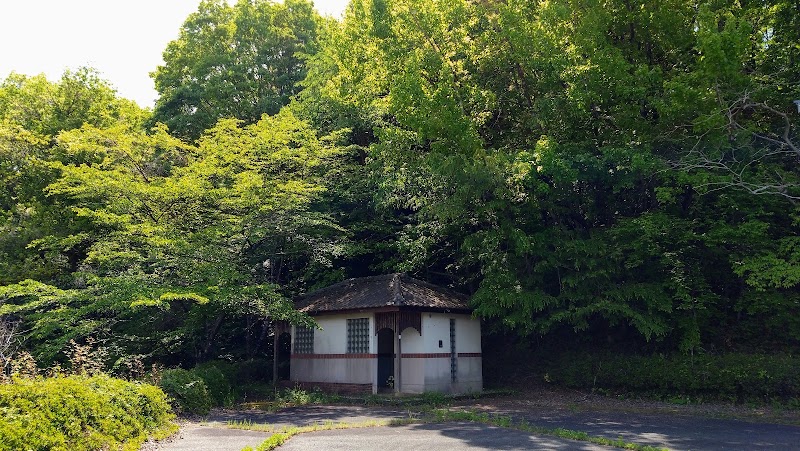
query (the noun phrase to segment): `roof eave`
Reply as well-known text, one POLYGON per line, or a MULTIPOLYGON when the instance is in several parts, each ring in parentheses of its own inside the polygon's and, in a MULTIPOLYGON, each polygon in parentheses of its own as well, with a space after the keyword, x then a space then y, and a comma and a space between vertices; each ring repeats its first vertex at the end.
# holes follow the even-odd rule
POLYGON ((398 311, 416 311, 422 313, 443 313, 466 314, 471 314, 474 310, 468 307, 458 308, 432 307, 420 306, 413 306, 404 305, 400 306, 367 307, 346 309, 326 310, 315 310, 301 311, 311 316, 334 315, 340 314, 363 313, 378 313, 398 311))

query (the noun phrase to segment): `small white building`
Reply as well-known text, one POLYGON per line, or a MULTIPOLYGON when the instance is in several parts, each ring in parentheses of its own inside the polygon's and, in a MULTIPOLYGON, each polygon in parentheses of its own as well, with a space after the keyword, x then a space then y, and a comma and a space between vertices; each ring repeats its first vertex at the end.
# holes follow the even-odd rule
POLYGON ((450 393, 479 392, 482 388, 481 329, 479 320, 472 317, 466 297, 402 274, 380 276, 351 279, 299 298, 295 303, 296 308, 311 315, 319 325, 319 329, 296 326, 291 327, 291 351, 289 377, 292 384, 338 392, 378 393, 382 392, 419 393, 430 391, 450 393))

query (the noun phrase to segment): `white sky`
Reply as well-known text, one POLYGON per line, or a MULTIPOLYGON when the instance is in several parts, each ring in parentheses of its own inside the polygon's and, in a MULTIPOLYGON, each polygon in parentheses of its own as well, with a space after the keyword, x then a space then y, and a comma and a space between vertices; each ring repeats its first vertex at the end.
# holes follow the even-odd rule
MULTIPOLYGON (((65 69, 74 69, 85 65, 100 70, 102 76, 115 87, 120 95, 134 100, 142 107, 152 107, 157 96, 149 73, 163 62, 161 55, 168 42, 177 38, 180 27, 188 15, 196 10, 200 0, 0 0, 0 79, 6 78, 12 71, 29 75, 44 73, 52 81, 58 80, 65 69)), ((313 2, 320 14, 340 17, 349 0, 317 0, 313 2)))

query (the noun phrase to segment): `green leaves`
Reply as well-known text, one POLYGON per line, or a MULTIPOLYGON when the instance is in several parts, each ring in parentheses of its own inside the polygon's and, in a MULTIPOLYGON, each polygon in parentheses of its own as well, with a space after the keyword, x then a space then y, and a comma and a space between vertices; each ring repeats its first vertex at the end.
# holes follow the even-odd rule
POLYGON ((297 85, 305 76, 304 60, 315 53, 318 30, 322 21, 307 0, 296 0, 280 3, 265 0, 237 2, 234 7, 221 0, 207 0, 200 3, 197 11, 189 16, 181 29, 180 37, 168 45, 163 55, 165 64, 152 73, 159 96, 152 120, 167 124, 175 135, 194 141, 221 118, 237 118, 249 124, 257 122, 263 114, 276 114, 300 90, 297 85))
POLYGON ((473 293, 475 310, 497 328, 510 328, 523 334, 630 344, 633 348, 684 351, 798 343, 797 300, 799 245, 794 201, 798 199, 797 130, 789 99, 800 98, 797 83, 797 14, 791 1, 722 2, 561 0, 545 2, 477 2, 461 0, 354 0, 342 22, 320 19, 307 1, 240 1, 235 5, 207 0, 187 20, 153 76, 161 96, 153 117, 120 99, 90 70, 67 73, 59 83, 14 74, 0 86, 0 273, 2 284, 33 278, 63 291, 19 296, 7 306, 35 324, 33 337, 52 351, 66 337, 103 333, 121 347, 154 356, 180 355, 187 361, 220 353, 255 352, 267 331, 264 318, 306 322, 288 303, 289 296, 348 277, 402 270, 473 293), (140 333, 132 324, 147 324, 148 334, 140 333))
POLYGON ((775 242, 772 248, 760 254, 745 257, 734 266, 734 270, 739 276, 743 276, 747 284, 761 292, 774 288, 781 288, 786 289, 798 286, 800 282, 800 237, 786 237, 775 242))
MULTIPOLYGON (((339 154, 335 138, 320 139, 310 127, 287 110, 245 126, 235 119, 223 120, 204 134, 195 147, 171 136, 163 123, 143 131, 141 122, 119 115, 91 121, 94 104, 87 106, 87 120, 75 127, 70 116, 56 139, 27 131, 30 122, 13 122, 21 93, 9 93, 9 81, 2 92, 7 114, 2 121, 2 180, 16 190, 3 200, 2 226, 13 233, 2 236, 0 252, 27 253, 53 265, 53 276, 4 287, 9 299, 1 312, 25 320, 28 343, 45 362, 54 360, 69 340, 92 336, 104 342, 118 353, 133 353, 158 358, 174 355, 181 359, 206 359, 227 345, 228 341, 217 342, 220 334, 231 334, 243 321, 251 334, 253 321, 284 320, 309 323, 309 318, 294 311, 286 296, 303 283, 294 276, 309 264, 326 265, 344 251, 339 239, 344 231, 330 218, 312 207, 325 189, 323 182, 329 162, 339 154), (24 222, 38 219, 41 225, 34 229, 24 222), (32 185, 37 171, 47 174, 32 185)), ((16 255, 2 276, 15 283, 15 273, 35 277, 38 273, 25 267, 16 255)), ((20 77, 14 84, 30 90, 29 82, 20 77)), ((38 88, 59 91, 41 79, 38 88)), ((36 99, 50 95, 45 91, 29 94, 36 99)), ((30 266, 47 268, 46 264, 34 262, 30 266)), ((302 14, 300 4, 292 14, 302 14)))
POLYGON ((394 266, 436 277, 446 273, 474 292, 476 313, 526 334, 559 335, 566 329, 585 334, 624 336, 624 340, 689 351, 721 338, 714 322, 732 323, 742 309, 736 305, 751 289, 794 290, 798 284, 792 274, 793 247, 782 238, 798 232, 775 201, 716 191, 733 187, 755 194, 795 195, 796 176, 782 131, 795 132, 780 121, 786 111, 766 87, 785 79, 767 72, 758 41, 768 38, 764 23, 781 23, 783 40, 788 20, 762 4, 659 2, 642 3, 579 1, 490 3, 484 2, 354 1, 340 27, 326 31, 320 52, 312 59, 298 109, 325 129, 346 125, 352 142, 369 146, 370 170, 381 190, 377 201, 406 222, 393 234, 404 261, 394 266))

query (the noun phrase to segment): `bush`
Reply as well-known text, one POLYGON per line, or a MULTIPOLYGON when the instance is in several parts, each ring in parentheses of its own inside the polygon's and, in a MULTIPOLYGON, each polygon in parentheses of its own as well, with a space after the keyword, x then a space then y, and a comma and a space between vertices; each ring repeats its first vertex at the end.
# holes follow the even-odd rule
POLYGON ((267 359, 259 358, 230 364, 231 374, 231 381, 237 385, 260 384, 272 381, 272 361, 267 359))
POLYGON ((204 380, 215 405, 224 406, 230 405, 239 400, 258 400, 269 399, 274 396, 274 388, 271 377, 272 361, 265 359, 253 359, 239 362, 229 362, 221 360, 211 361, 199 364, 191 371, 204 380))
POLYGON ((233 368, 230 363, 222 362, 209 362, 197 366, 190 371, 201 379, 205 384, 214 406, 229 406, 233 404, 236 398, 230 380, 233 368))
POLYGON ((175 408, 180 412, 185 413, 204 415, 208 413, 212 404, 212 400, 205 383, 201 378, 192 372, 178 368, 163 371, 159 385, 171 399, 175 408))
POLYGON ((105 449, 137 449, 149 434, 169 426, 174 417, 166 400, 166 396, 159 388, 146 384, 129 382, 103 375, 89 377, 85 376, 62 376, 30 379, 16 378, 10 383, 0 384, 0 451, 13 450, 65 450, 75 451, 105 449))
POLYGON ((293 405, 322 404, 320 403, 334 402, 338 400, 338 396, 324 393, 318 388, 316 387, 310 392, 298 387, 288 388, 282 390, 276 394, 276 402, 293 405))
POLYGON ((564 353, 546 364, 546 372, 550 381, 565 386, 584 389, 597 388, 619 391, 645 392, 669 396, 683 395, 744 402, 755 401, 791 400, 800 398, 800 358, 784 355, 744 354, 735 353, 720 355, 676 355, 672 356, 654 355, 647 356, 606 353, 564 353))

